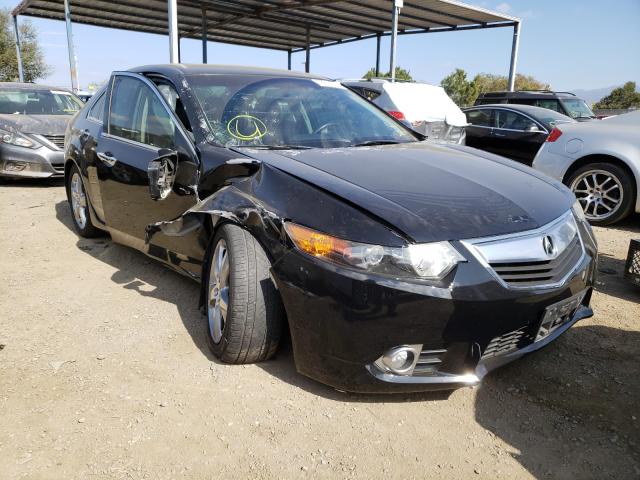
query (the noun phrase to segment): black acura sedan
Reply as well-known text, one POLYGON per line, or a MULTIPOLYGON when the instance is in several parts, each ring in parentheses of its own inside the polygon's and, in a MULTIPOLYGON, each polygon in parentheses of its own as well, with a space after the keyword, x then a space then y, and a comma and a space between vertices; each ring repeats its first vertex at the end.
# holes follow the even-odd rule
POLYGON ((400 392, 455 388, 478 383, 488 371, 550 343, 579 320, 589 316, 597 244, 572 193, 560 183, 530 169, 472 148, 430 144, 369 102, 335 82, 305 73, 234 67, 169 65, 143 67, 113 74, 105 89, 94 96, 69 126, 66 139, 65 185, 77 233, 89 237, 107 231, 115 241, 138 249, 202 284, 199 302, 207 319, 211 351, 225 363, 262 362, 275 354, 286 323, 291 336, 296 367, 302 373, 341 390, 365 392, 400 392))
POLYGON ((554 126, 563 123, 576 123, 573 119, 550 109, 526 105, 511 105, 497 104, 493 105, 484 105, 463 109, 468 121, 466 145, 498 154, 530 166, 542 144, 546 141, 554 126))

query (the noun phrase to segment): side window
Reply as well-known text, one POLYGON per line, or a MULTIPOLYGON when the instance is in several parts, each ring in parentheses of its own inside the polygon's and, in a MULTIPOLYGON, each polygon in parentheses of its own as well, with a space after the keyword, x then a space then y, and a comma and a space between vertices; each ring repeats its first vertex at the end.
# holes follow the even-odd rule
POLYGON ((175 125, 159 99, 153 91, 141 81, 131 77, 121 76, 116 78, 113 88, 109 121, 109 134, 159 148, 173 148, 175 141, 175 125))
POLYGON ((559 103, 557 100, 553 99, 544 99, 540 100, 537 100, 536 105, 539 107, 548 109, 553 110, 560 113, 563 113, 560 108, 559 103))
POLYGON ((481 126, 490 127, 491 125, 490 119, 491 119, 491 109, 481 109, 479 110, 472 110, 465 112, 468 122, 475 126, 481 126))
POLYGON ((381 95, 381 94, 382 93, 372 89, 364 88, 362 91, 363 96, 369 100, 370 101, 372 101, 381 95))
POLYGON ((536 126, 534 122, 522 115, 512 111, 502 110, 496 110, 496 128, 524 131, 536 126))
POLYGON ((102 93, 92 106, 89 111, 87 117, 92 120, 102 123, 104 118, 104 113, 106 93, 102 93))

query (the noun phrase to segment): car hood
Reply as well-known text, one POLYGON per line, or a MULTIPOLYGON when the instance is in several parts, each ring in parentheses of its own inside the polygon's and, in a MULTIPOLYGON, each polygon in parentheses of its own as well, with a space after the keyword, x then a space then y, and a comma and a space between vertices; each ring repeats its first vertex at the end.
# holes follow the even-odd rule
MULTIPOLYGON (((418 242, 467 239, 513 233, 537 228, 561 216, 572 206, 573 194, 561 184, 527 167, 521 166, 507 159, 466 147, 437 145, 422 142, 410 144, 352 148, 272 151, 242 149, 245 153, 327 191, 360 208, 366 210, 409 239, 418 242)), ((309 208, 319 208, 310 204, 309 208)))
POLYGON ((22 133, 45 135, 64 135, 68 123, 74 117, 71 115, 31 115, 9 114, 0 114, 0 128, 18 131, 22 133))

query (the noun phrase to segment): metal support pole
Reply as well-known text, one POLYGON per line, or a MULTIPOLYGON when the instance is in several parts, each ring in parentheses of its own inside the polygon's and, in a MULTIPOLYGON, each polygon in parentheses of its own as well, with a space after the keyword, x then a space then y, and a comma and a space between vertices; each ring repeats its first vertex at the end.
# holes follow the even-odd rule
POLYGON ((381 35, 378 33, 376 36, 376 55, 375 72, 375 76, 378 77, 380 76, 380 57, 381 39, 381 35))
POLYGON ((307 23, 306 30, 306 55, 305 68, 305 72, 309 73, 310 71, 310 27, 307 23))
POLYGON ((398 18, 400 9, 403 5, 403 0, 393 0, 392 21, 391 47, 390 56, 390 65, 391 81, 394 82, 395 80, 396 54, 396 46, 398 31, 398 18))
POLYGON ((76 93, 79 89, 79 84, 77 66, 77 60, 74 47, 73 38, 71 15, 69 0, 64 0, 64 10, 66 25, 66 30, 68 46, 69 65, 70 67, 71 84, 72 90, 76 93))
POLYGON ((179 50, 178 27, 177 4, 177 0, 168 0, 168 20, 169 42, 169 51, 170 63, 179 63, 179 50))
POLYGON ((508 86, 509 91, 514 91, 515 87, 515 81, 517 64, 519 44, 520 30, 521 22, 517 22, 514 26, 513 39, 509 73, 508 86))
POLYGON ((14 27, 15 35, 16 48, 18 71, 19 81, 24 83, 24 73, 23 66, 21 45, 19 29, 17 16, 13 16, 14 27))
POLYGON ((288 65, 288 70, 291 70, 292 64, 292 52, 290 48, 287 53, 288 65))
POLYGON ((181 63, 181 38, 179 34, 178 37, 178 63, 181 63))
POLYGON ((202 11, 202 63, 207 65, 208 61, 207 54, 208 31, 207 10, 203 6, 202 11))

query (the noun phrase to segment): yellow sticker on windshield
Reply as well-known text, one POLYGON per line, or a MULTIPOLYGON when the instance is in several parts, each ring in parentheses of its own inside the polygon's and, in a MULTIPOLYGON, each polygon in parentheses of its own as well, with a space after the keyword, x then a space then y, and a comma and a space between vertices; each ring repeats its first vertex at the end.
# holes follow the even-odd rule
POLYGON ((258 118, 247 114, 242 114, 234 117, 227 124, 227 130, 230 135, 235 138, 244 141, 258 139, 264 136, 267 132, 267 128, 264 122, 258 118))

